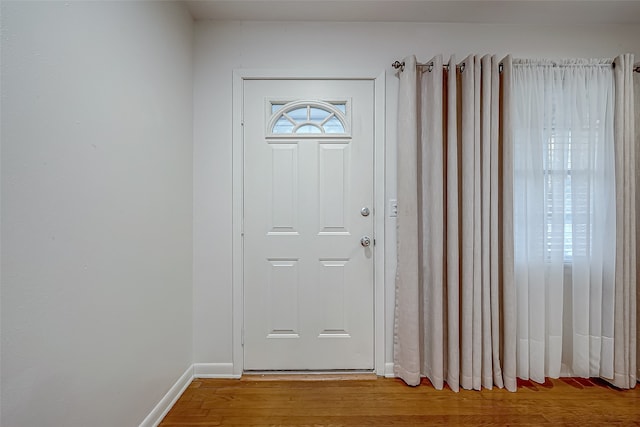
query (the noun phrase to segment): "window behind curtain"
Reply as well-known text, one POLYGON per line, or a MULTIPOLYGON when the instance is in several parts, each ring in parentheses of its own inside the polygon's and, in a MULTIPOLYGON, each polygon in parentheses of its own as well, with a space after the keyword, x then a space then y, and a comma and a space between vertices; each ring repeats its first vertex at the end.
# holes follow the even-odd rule
POLYGON ((603 160, 598 159, 595 150, 591 150, 589 145, 590 133, 595 140, 601 139, 603 130, 598 119, 587 129, 573 129, 572 127, 560 126, 555 123, 556 119, 552 111, 552 127, 549 131, 549 138, 543 145, 543 160, 545 201, 546 241, 546 260, 562 257, 567 264, 571 262, 575 251, 576 256, 586 257, 590 252, 591 236, 593 232, 592 221, 596 219, 594 215, 596 197, 594 195, 596 177, 588 179, 596 163, 603 160))
POLYGON ((517 354, 518 377, 527 378, 558 377, 562 372, 580 376, 600 375, 600 356, 611 351, 611 341, 603 338, 612 324, 615 259, 615 187, 613 129, 614 85, 612 63, 593 60, 553 62, 514 61, 512 75, 514 150, 514 270, 517 301, 517 354))
POLYGON ((530 255, 540 257, 548 262, 561 261, 570 265, 574 257, 590 257, 594 248, 594 234, 613 221, 613 212, 606 208, 612 199, 614 189, 613 158, 613 77, 610 66, 545 64, 533 69, 514 69, 514 102, 516 109, 514 116, 515 139, 514 150, 515 198, 520 201, 515 208, 516 239, 521 249, 530 255))

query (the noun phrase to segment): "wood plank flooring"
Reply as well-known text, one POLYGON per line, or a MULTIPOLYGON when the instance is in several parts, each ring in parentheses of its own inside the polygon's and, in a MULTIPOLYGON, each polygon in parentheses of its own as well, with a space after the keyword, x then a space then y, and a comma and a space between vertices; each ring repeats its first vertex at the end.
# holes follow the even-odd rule
POLYGON ((599 380, 570 379, 548 380, 544 385, 521 380, 517 393, 511 393, 504 390, 463 391, 455 393, 448 389, 437 392, 425 379, 420 387, 408 387, 401 380, 380 378, 340 379, 320 381, 305 379, 270 379, 245 377, 241 380, 196 379, 188 388, 162 422, 159 427, 214 426, 324 426, 328 427, 349 426, 437 426, 640 426, 640 387, 626 391, 618 390, 599 380))

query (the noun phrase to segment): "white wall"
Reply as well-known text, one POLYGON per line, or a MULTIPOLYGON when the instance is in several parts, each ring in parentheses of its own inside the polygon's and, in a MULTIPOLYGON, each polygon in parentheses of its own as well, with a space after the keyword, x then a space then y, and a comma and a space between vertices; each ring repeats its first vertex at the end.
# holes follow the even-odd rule
POLYGON ((2 2, 2 152, 2 289, 1 426, 6 427, 59 426, 137 426, 192 363, 192 19, 181 4, 160 2, 2 2))
MULTIPOLYGON (((458 55, 459 59, 470 53, 495 53, 501 56, 510 53, 517 57, 611 57, 628 51, 640 56, 640 26, 536 27, 463 24, 375 23, 328 23, 204 22, 196 23, 195 42, 194 167, 194 361, 204 363, 230 363, 232 359, 232 273, 231 269, 232 123, 232 70, 241 68, 330 70, 334 73, 341 70, 364 69, 374 72, 387 70, 386 140, 387 144, 387 199, 395 197, 395 146, 397 95, 397 79, 390 65, 394 60, 415 53, 419 60, 426 61, 438 53, 458 55)), ((395 265, 395 221, 387 218, 386 321, 386 345, 387 363, 392 361, 392 330, 395 265)))

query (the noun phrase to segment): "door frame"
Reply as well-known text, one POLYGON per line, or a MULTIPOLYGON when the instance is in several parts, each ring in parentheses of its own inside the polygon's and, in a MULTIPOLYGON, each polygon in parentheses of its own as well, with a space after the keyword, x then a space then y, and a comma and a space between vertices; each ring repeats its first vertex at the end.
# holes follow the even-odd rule
POLYGON ((385 270, 385 202, 386 198, 385 183, 385 93, 386 72, 374 73, 367 70, 330 70, 321 72, 305 70, 278 70, 238 69, 233 71, 232 120, 232 309, 232 347, 233 377, 240 377, 244 370, 243 330, 244 324, 244 277, 243 241, 244 229, 244 212, 243 208, 244 188, 244 134, 243 130, 244 92, 244 81, 249 80, 349 80, 372 81, 374 86, 374 234, 375 249, 374 254, 374 364, 376 375, 385 376, 385 290, 384 286, 385 270))

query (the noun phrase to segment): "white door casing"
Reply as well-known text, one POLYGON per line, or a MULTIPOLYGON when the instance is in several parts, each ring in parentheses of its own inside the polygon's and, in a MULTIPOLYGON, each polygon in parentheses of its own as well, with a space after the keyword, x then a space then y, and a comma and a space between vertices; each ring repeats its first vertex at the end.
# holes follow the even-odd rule
POLYGON ((311 78, 277 79, 249 77, 236 73, 234 90, 235 120, 234 157, 234 373, 250 370, 376 369, 380 374, 384 369, 384 303, 382 282, 384 265, 380 243, 384 231, 383 144, 376 134, 383 129, 380 111, 375 111, 385 93, 379 78, 315 79, 311 78), (320 111, 322 117, 339 116, 346 129, 329 134, 303 134, 274 132, 273 125, 287 108, 294 111, 282 123, 310 128, 301 122, 320 111), (365 236, 371 237, 371 246, 364 248, 359 240, 365 236), (360 213, 365 206, 372 213, 366 217, 360 213), (306 117, 293 117, 303 111, 312 112, 306 117))

